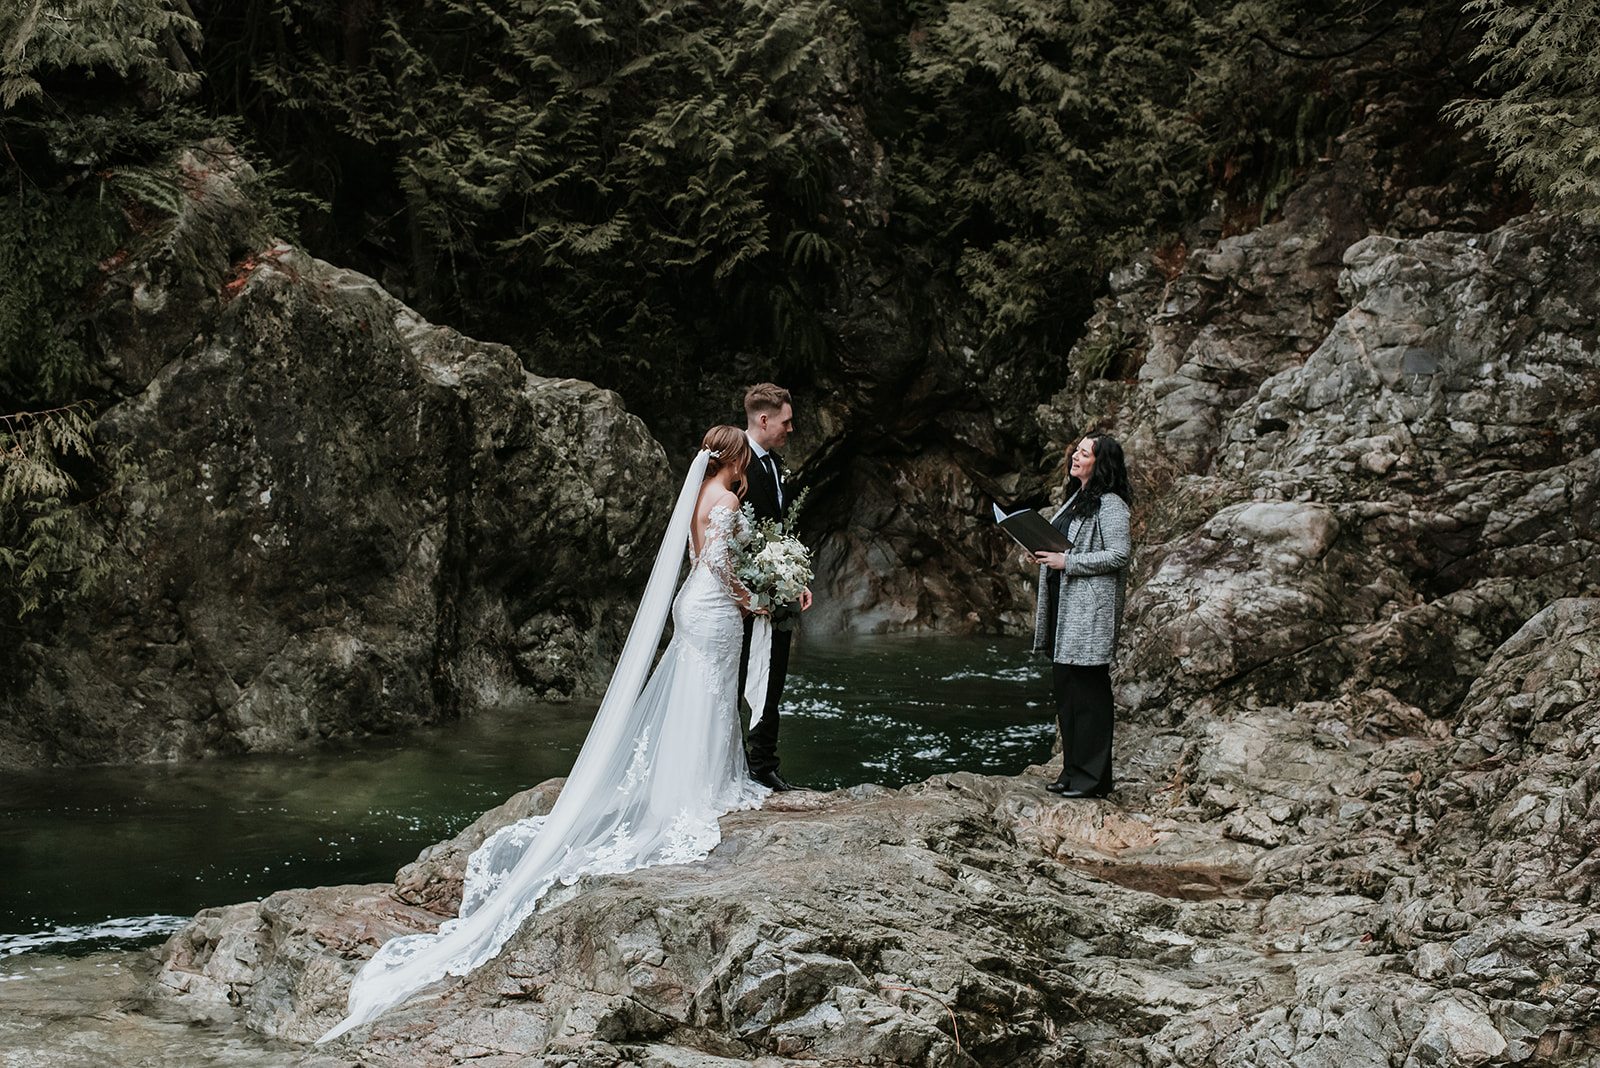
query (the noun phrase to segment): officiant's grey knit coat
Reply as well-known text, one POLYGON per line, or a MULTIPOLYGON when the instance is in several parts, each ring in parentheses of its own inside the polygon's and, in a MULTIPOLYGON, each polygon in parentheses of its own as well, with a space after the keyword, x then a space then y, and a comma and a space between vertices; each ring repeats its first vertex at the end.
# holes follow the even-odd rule
POLYGON ((1041 564, 1034 644, 1035 652, 1050 651, 1054 662, 1081 666, 1111 663, 1122 618, 1131 548, 1128 506, 1118 495, 1105 493, 1095 516, 1073 521, 1067 533, 1072 546, 1067 550, 1058 601, 1053 649, 1047 650, 1049 631, 1046 618, 1049 599, 1047 591, 1048 568, 1041 564))

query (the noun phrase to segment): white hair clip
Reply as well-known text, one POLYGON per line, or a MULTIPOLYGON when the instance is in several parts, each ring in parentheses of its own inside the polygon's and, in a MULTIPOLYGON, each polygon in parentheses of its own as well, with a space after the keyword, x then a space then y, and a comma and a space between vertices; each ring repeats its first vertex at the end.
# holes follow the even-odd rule
POLYGON ((717 451, 707 450, 708 454, 711 458, 721 458, 721 451, 717 451))

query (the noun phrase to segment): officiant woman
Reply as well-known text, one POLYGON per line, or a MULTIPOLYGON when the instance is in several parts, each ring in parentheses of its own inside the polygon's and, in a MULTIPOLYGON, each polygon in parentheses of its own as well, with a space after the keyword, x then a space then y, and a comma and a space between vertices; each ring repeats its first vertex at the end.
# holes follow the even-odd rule
POLYGON ((1112 790, 1113 699, 1109 672, 1121 623, 1131 551, 1129 512, 1130 491, 1122 447, 1113 437, 1096 432, 1084 438, 1069 455, 1068 499, 1051 521, 1070 541, 1066 551, 1035 553, 1039 571, 1034 650, 1051 654, 1053 693, 1063 748, 1063 769, 1047 790, 1071 798, 1102 797, 1112 790))

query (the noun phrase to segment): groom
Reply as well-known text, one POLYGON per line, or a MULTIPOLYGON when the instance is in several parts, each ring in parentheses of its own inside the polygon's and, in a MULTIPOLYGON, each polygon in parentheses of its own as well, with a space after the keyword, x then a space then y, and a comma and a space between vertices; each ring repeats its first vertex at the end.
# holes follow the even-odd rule
MULTIPOLYGON (((787 390, 768 382, 750 387, 746 394, 747 436, 754 454, 746 475, 749 484, 745 499, 751 506, 757 519, 782 520, 792 502, 783 474, 783 462, 774 450, 782 448, 793 427, 792 397, 787 390)), ((779 775, 776 749, 779 720, 778 709, 786 676, 792 630, 773 630, 769 680, 763 709, 752 709, 753 724, 747 737, 750 778, 780 792, 794 788, 779 775)), ((739 692, 744 691, 750 653, 753 618, 746 618, 738 679, 739 692)), ((800 608, 809 609, 812 599, 809 587, 801 592, 800 608)))

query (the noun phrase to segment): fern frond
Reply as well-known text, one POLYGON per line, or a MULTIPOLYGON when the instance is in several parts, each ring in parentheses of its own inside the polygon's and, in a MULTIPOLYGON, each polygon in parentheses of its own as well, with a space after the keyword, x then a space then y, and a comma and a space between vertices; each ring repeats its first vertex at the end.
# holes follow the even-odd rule
POLYGON ((59 465, 69 454, 95 460, 89 406, 80 403, 50 410, 0 415, 0 568, 9 574, 7 603, 0 603, 0 613, 22 618, 56 597, 83 595, 93 591, 112 572, 111 541, 94 514, 94 503, 74 501, 78 483, 59 465))

